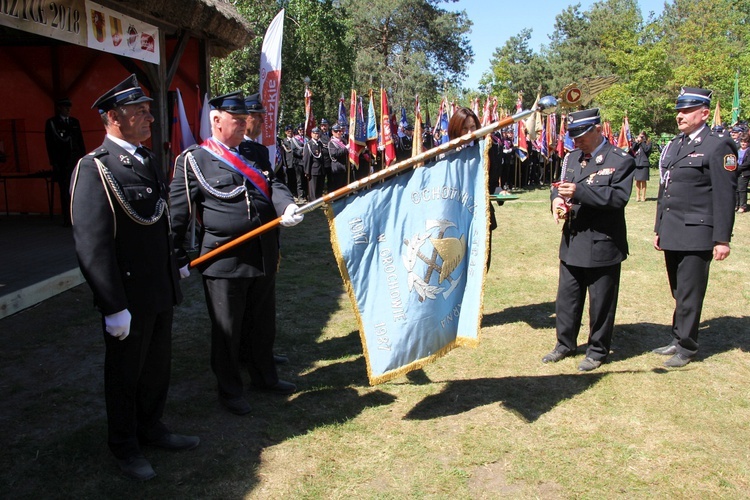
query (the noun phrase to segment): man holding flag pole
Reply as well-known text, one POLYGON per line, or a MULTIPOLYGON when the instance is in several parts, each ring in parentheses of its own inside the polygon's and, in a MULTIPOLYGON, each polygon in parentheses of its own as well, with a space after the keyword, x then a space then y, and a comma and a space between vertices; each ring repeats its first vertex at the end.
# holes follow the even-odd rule
MULTIPOLYGON (((336 230, 332 240, 343 279, 352 285, 350 295, 357 315, 371 384, 377 384, 422 366, 458 345, 476 345, 481 315, 481 293, 486 260, 487 214, 487 188, 483 177, 473 175, 483 156, 479 148, 465 148, 455 155, 449 155, 427 168, 412 169, 415 165, 482 138, 496 130, 529 116, 532 111, 526 111, 451 140, 447 143, 349 184, 294 210, 293 215, 301 215, 338 200, 342 202, 332 206, 336 230), (367 294, 374 276, 386 277, 386 288, 367 294), (391 177, 388 181, 357 196, 347 195, 391 177), (399 210, 403 203, 420 204, 417 210, 399 210), (429 240, 433 250, 419 250, 429 240), (402 217, 410 217, 409 223, 401 226, 402 217), (371 266, 382 266, 382 273, 371 266)), ((282 216, 200 256, 190 266, 201 266, 278 227, 285 220, 282 216)), ((545 97, 538 105, 550 112, 556 107, 555 98, 545 97)))

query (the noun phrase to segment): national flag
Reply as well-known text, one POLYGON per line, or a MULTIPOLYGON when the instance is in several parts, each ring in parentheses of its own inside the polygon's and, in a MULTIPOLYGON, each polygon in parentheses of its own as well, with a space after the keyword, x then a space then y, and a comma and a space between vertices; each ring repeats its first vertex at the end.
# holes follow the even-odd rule
POLYGON ((609 143, 613 145, 616 145, 616 141, 613 134, 611 126, 611 124, 609 121, 605 121, 602 126, 602 134, 609 143))
POLYGON ((378 146, 378 135, 377 122, 373 100, 373 91, 370 89, 369 98, 369 102, 366 135, 366 145, 373 158, 377 158, 378 146))
POLYGON ((261 101, 266 111, 263 123, 259 142, 268 148, 269 158, 276 159, 277 139, 277 125, 280 95, 280 85, 282 66, 281 53, 285 10, 281 8, 268 27, 262 43, 260 65, 260 87, 261 101))
POLYGON ((739 121, 741 112, 740 104, 739 85, 739 69, 737 69, 736 74, 734 85, 733 100, 731 120, 732 125, 736 125, 739 121))
POLYGON ((350 130, 348 147, 350 163, 358 170, 360 153, 364 149, 366 142, 366 136, 364 119, 362 111, 362 100, 357 98, 356 92, 353 88, 351 92, 349 130, 350 130))
MULTIPOLYGON (((342 95, 339 101, 338 118, 338 122, 344 129, 344 133, 347 134, 349 133, 349 126, 347 121, 345 104, 343 94, 342 95)), ((356 97, 356 92, 355 95, 356 97)))
POLYGON ((172 131, 170 143, 171 157, 171 163, 173 166, 175 158, 190 146, 196 143, 191 131, 186 114, 186 112, 180 90, 176 88, 175 97, 175 102, 173 108, 173 112, 172 131))
POLYGON ((381 86, 381 117, 382 123, 381 127, 382 139, 382 144, 384 152, 384 166, 387 167, 396 159, 395 145, 393 141, 392 130, 392 122, 388 102, 388 98, 385 89, 381 86))
POLYGON ((212 132, 210 120, 210 106, 208 97, 208 93, 205 93, 201 110, 199 130, 199 135, 203 142, 212 137, 212 132))
POLYGON ((401 117, 398 125, 398 129, 397 133, 399 137, 404 137, 405 135, 405 129, 408 124, 407 116, 405 107, 401 106, 401 117))
POLYGON ((448 132, 448 126, 449 122, 448 113, 448 104, 447 99, 448 98, 444 97, 439 107, 438 116, 436 124, 436 129, 441 131, 440 144, 445 143, 449 141, 448 132))
POLYGON ((484 140, 477 145, 448 155, 431 166, 409 170, 372 189, 339 199, 331 204, 331 241, 338 265, 356 315, 370 384, 379 384, 421 367, 461 345, 478 346, 487 253, 488 223, 487 165, 483 162, 484 140), (436 195, 440 193, 458 193, 457 197, 436 195))
POLYGON ((627 115, 625 115, 623 119, 622 127, 621 127, 617 142, 617 147, 629 152, 631 145, 631 137, 627 115))
POLYGON ((526 138, 525 125, 522 120, 515 123, 513 128, 514 130, 513 143, 515 151, 517 156, 522 162, 526 160, 528 156, 528 146, 526 138))
MULTIPOLYGON (((411 156, 413 157, 421 154, 423 149, 422 136, 422 116, 418 94, 415 98, 415 116, 411 156)), ((423 166, 423 163, 417 163, 414 168, 423 166)))
POLYGON ((179 99, 179 90, 175 95, 173 106, 173 111, 171 123, 171 134, 169 143, 170 147, 170 151, 169 172, 168 179, 172 179, 173 170, 176 158, 180 155, 183 150, 181 147, 181 138, 182 134, 181 129, 181 125, 179 119, 178 101, 179 99))
POLYGON ((490 96, 488 95, 485 100, 480 121, 481 127, 484 127, 492 123, 492 118, 490 100, 490 96))
POLYGON ((312 129, 316 127, 316 122, 312 108, 312 104, 311 101, 312 97, 312 93, 308 86, 306 86, 304 95, 305 103, 305 128, 304 128, 306 137, 311 137, 311 133, 312 129))

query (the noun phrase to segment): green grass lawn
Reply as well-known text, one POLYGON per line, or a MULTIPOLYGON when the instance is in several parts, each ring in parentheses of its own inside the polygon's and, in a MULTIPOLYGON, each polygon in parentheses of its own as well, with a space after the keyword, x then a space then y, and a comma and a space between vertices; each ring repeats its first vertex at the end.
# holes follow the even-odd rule
MULTIPOLYGON (((199 434, 201 447, 185 454, 145 449, 159 476, 142 485, 122 478, 107 449, 102 384, 103 349, 87 286, 77 287, 30 310, 0 321, 7 342, 2 351, 3 448, 0 452, 0 496, 10 498, 514 498, 750 498, 750 215, 738 215, 729 260, 714 263, 702 318, 699 359, 680 370, 665 370, 662 357, 649 351, 668 342, 673 307, 662 256, 651 247, 657 182, 649 182, 649 201, 626 207, 631 256, 624 263, 612 352, 607 363, 589 374, 576 371, 583 353, 553 365, 541 364, 541 357, 555 345, 554 314, 560 230, 550 216, 547 190, 528 191, 496 210, 499 227, 493 234, 492 266, 485 284, 484 316, 478 349, 459 348, 421 370, 379 386, 369 387, 354 315, 334 261, 323 211, 311 212, 300 226, 282 230, 283 255, 277 288, 279 324, 277 351, 289 355, 290 363, 279 368, 282 378, 295 382, 301 391, 289 398, 249 394, 253 413, 239 418, 220 409, 209 363, 209 327, 199 275, 182 281, 186 299, 175 313, 172 388, 164 420, 176 431, 199 434)), ((585 344, 588 326, 585 316, 579 344, 585 344)))

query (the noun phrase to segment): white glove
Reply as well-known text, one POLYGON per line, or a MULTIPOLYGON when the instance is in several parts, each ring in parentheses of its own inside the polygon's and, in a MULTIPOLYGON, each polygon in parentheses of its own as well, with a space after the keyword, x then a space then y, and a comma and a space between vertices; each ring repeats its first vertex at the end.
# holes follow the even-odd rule
POLYGON ((186 265, 180 268, 179 272, 181 279, 184 279, 190 276, 189 265, 186 264, 186 265))
POLYGON ((303 220, 304 216, 303 214, 296 214, 297 207, 296 204, 289 204, 286 208, 281 218, 280 224, 285 227, 290 227, 296 225, 303 220))
POLYGON ((129 334, 130 329, 131 315, 127 309, 121 311, 104 317, 105 321, 106 330, 109 334, 122 340, 124 340, 129 334))

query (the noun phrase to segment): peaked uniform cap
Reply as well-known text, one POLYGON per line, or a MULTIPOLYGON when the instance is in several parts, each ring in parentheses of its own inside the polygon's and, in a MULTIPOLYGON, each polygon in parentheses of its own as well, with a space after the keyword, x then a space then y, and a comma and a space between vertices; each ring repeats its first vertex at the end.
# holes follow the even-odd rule
POLYGON ((212 109, 225 111, 231 114, 246 115, 248 114, 243 93, 239 90, 234 92, 222 95, 209 100, 209 104, 212 109))
POLYGON ((675 110, 677 110, 699 106, 705 106, 709 107, 711 103, 711 98, 714 91, 706 89, 689 87, 682 87, 679 95, 676 101, 675 110))
POLYGON ((255 93, 245 98, 245 105, 247 109, 248 113, 266 113, 266 111, 262 104, 259 93, 255 93))
POLYGON ((139 85, 135 73, 131 75, 114 87, 98 98, 92 106, 92 109, 96 108, 101 115, 117 107, 145 102, 149 102, 154 100, 144 94, 143 91, 139 85))
POLYGON ((569 113, 567 118, 568 122, 568 130, 570 137, 574 139, 580 137, 589 131, 596 125, 601 123, 601 118, 599 108, 591 108, 591 109, 573 112, 569 113))

